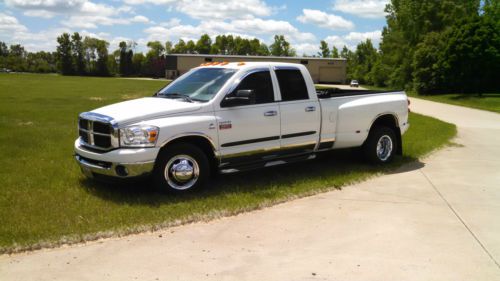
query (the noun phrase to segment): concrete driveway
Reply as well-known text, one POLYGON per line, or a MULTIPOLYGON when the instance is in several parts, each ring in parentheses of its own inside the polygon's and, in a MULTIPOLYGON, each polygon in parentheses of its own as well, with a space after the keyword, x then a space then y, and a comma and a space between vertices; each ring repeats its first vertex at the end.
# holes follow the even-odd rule
POLYGON ((335 191, 293 201, 262 210, 205 223, 197 223, 145 234, 94 242, 88 244, 0 257, 0 280, 258 280, 465 280, 500 280, 500 114, 412 99, 411 110, 457 124, 459 132, 456 142, 462 145, 444 149, 417 163, 402 168, 394 173, 335 191))

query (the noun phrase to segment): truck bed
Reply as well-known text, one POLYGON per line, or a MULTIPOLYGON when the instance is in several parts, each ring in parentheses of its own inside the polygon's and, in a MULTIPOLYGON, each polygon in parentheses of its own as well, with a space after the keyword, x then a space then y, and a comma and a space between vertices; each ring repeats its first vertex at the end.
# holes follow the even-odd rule
POLYGON ((351 96, 364 95, 375 94, 379 94, 393 92, 400 92, 395 90, 391 91, 380 91, 372 90, 352 89, 328 88, 329 89, 325 89, 317 90, 316 92, 319 99, 323 99, 336 97, 351 96))

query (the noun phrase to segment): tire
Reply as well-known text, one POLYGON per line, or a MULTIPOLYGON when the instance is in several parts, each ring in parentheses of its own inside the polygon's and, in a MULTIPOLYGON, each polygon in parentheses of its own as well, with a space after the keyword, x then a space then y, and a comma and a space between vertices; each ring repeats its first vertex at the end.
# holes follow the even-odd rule
POLYGON ((373 164, 383 164, 391 162, 394 158, 394 154, 398 151, 398 144, 395 131, 389 127, 381 126, 373 127, 363 147, 363 152, 366 159, 373 164))
POLYGON ((160 152, 156 163, 153 175, 154 184, 157 190, 165 192, 176 193, 186 193, 201 188, 205 183, 209 177, 210 173, 210 167, 208 159, 205 153, 198 147, 192 144, 186 143, 178 143, 170 146, 160 152))

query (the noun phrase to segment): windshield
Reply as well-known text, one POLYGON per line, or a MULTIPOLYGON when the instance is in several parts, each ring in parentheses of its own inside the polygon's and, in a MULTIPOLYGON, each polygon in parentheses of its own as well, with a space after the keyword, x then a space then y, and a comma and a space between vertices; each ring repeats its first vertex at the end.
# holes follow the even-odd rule
POLYGON ((200 69, 191 70, 174 81, 166 87, 158 92, 158 97, 173 98, 182 98, 183 96, 188 100, 205 102, 213 98, 215 95, 226 82, 236 71, 235 69, 219 68, 198 68, 200 69))

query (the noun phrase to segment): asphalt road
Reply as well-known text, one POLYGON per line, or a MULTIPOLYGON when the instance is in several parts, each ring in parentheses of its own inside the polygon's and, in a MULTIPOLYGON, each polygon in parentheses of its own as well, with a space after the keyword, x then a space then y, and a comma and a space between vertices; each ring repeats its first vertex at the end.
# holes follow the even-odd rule
POLYGON ((500 280, 500 114, 412 99, 411 110, 457 124, 459 132, 456 142, 461 145, 446 148, 416 163, 404 167, 393 173, 335 191, 293 201, 262 210, 205 223, 198 223, 132 236, 93 242, 87 244, 0 257, 0 280, 258 280, 454 280, 500 280))

